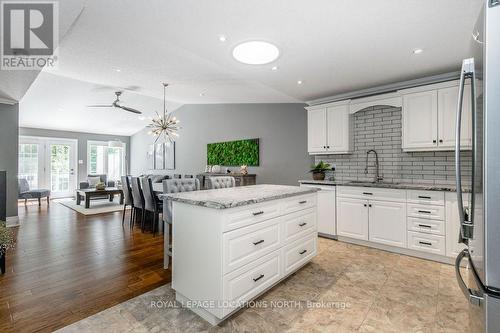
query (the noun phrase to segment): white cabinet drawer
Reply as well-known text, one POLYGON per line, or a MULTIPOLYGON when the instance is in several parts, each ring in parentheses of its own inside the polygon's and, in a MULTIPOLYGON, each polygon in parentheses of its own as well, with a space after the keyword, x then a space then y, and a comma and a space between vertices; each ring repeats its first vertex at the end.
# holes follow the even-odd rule
MULTIPOLYGON (((281 269, 282 264, 280 250, 278 250, 236 271, 226 275, 223 279, 223 297, 224 301, 233 302, 244 302, 249 300, 280 280, 282 276, 281 269)), ((238 306, 230 306, 224 307, 224 316, 238 306)))
POLYGON ((337 190, 337 195, 341 197, 358 198, 366 199, 371 200, 390 201, 401 202, 406 202, 406 190, 393 189, 370 187, 344 186, 339 186, 337 190))
POLYGON ((224 232, 239 228, 279 216, 281 213, 281 207, 282 201, 273 201, 269 202, 229 209, 225 212, 224 221, 224 232))
POLYGON ((281 236, 281 226, 282 220, 277 218, 232 231, 223 234, 223 270, 225 274, 277 249, 282 245, 281 236))
POLYGON ((288 215, 283 218, 283 222, 284 238, 285 242, 289 242, 299 238, 311 232, 316 231, 316 226, 317 214, 314 208, 309 209, 293 213, 288 215))
POLYGON ((305 209, 315 207, 317 199, 317 193, 311 194, 296 196, 283 200, 283 210, 282 214, 286 214, 305 209))
POLYGON ((421 204, 425 205, 429 204, 436 205, 444 205, 444 192, 432 191, 409 190, 408 190, 407 194, 408 202, 411 203, 421 204))
POLYGON ((413 231, 426 233, 440 235, 445 236, 445 225, 444 221, 440 220, 436 220, 424 219, 420 218, 408 217, 407 220, 407 226, 409 231, 413 231))
POLYGON ((407 208, 408 216, 413 217, 427 219, 444 220, 445 216, 445 210, 444 206, 423 205, 419 204, 408 203, 407 208))
POLYGON ((408 248, 410 249, 422 251, 440 255, 445 255, 445 237, 443 236, 422 233, 418 232, 408 231, 408 248))
POLYGON ((313 233, 287 246, 283 250, 284 272, 285 276, 291 273, 307 262, 316 255, 317 235, 316 233, 313 233))

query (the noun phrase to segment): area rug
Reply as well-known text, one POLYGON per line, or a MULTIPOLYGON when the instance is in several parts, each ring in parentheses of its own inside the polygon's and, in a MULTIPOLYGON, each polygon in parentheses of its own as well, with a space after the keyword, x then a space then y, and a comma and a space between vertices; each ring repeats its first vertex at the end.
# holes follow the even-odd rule
POLYGON ((79 213, 83 215, 93 215, 107 213, 122 211, 124 206, 119 204, 119 199, 115 198, 115 202, 110 202, 107 200, 92 200, 90 204, 90 208, 86 209, 83 202, 78 206, 75 199, 70 198, 68 199, 63 199, 55 200, 55 202, 74 210, 79 213))

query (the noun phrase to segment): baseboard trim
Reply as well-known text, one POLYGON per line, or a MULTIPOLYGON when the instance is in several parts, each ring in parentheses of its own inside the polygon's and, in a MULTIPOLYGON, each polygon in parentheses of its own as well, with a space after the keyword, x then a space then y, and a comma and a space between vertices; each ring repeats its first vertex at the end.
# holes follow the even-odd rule
POLYGON ((6 226, 9 227, 15 227, 20 225, 19 221, 19 217, 17 216, 11 216, 6 218, 6 226))

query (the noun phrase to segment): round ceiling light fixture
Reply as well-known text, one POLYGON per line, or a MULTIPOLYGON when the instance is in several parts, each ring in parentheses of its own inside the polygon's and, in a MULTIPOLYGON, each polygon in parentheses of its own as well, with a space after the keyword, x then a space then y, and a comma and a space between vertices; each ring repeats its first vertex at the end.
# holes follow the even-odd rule
POLYGON ((234 58, 240 62, 247 64, 256 65, 260 65, 267 64, 272 62, 278 58, 280 53, 278 48, 274 45, 270 43, 262 41, 248 41, 238 45, 234 48, 232 53, 234 58))

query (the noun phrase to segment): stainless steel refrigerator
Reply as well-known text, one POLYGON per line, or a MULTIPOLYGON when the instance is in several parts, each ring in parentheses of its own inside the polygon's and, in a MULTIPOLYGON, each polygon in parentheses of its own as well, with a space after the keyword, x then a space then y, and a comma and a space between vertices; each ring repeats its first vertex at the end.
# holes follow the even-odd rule
POLYGON ((485 5, 471 34, 470 58, 463 60, 461 74, 456 127, 456 145, 455 152, 457 191, 461 224, 459 241, 468 246, 457 257, 455 266, 458 283, 469 303, 469 324, 472 332, 500 332, 500 0, 485 0, 485 5), (471 89, 473 148, 472 153, 460 151, 460 142, 464 89, 471 89), (462 203, 462 187, 466 185, 471 186, 470 202, 462 203), (466 263, 463 259, 467 259, 467 274, 461 274, 460 266, 466 263))

